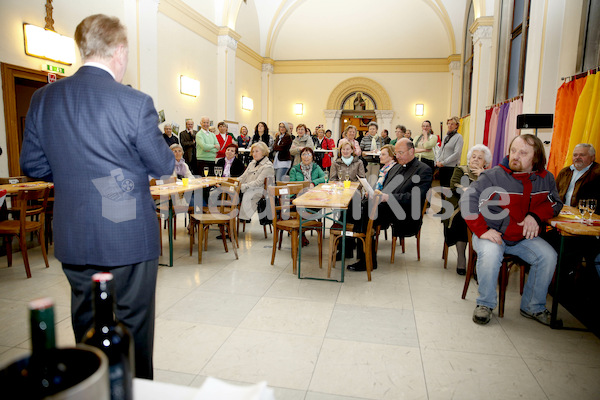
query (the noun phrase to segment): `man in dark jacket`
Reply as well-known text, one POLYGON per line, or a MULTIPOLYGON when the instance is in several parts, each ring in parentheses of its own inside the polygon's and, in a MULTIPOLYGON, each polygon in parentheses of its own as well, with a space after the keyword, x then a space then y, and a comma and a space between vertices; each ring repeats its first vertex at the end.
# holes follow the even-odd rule
POLYGON ((191 172, 195 175, 199 174, 199 171, 197 171, 196 146, 196 139, 197 131, 193 130, 194 125, 194 121, 191 119, 186 119, 186 130, 182 131, 179 135, 182 146, 184 150, 184 159, 190 168, 191 172))
POLYGON ((463 194, 460 201, 462 214, 473 234, 473 245, 477 255, 477 269, 479 285, 479 295, 473 317, 475 323, 486 324, 490 321, 492 312, 497 304, 496 286, 504 254, 516 255, 530 265, 530 272, 523 293, 520 308, 521 315, 535 320, 546 325, 550 325, 550 314, 546 307, 546 299, 548 288, 553 276, 557 260, 557 253, 539 234, 544 222, 558 214, 562 208, 553 175, 545 169, 546 158, 542 142, 535 136, 527 134, 516 137, 510 144, 509 155, 499 166, 483 172, 480 176, 463 194))
MULTIPOLYGON (((378 208, 377 219, 374 224, 388 227, 390 223, 394 224, 394 235, 401 237, 410 236, 418 232, 422 223, 422 210, 426 197, 427 191, 431 188, 432 176, 431 169, 425 164, 415 158, 414 144, 408 139, 402 138, 395 144, 395 155, 397 163, 388 172, 383 184, 382 195, 382 201, 378 208)), ((358 254, 358 262, 348 266, 348 270, 359 271, 366 270, 364 251, 359 241, 358 254)), ((359 229, 365 232, 368 221, 370 202, 364 199, 362 206, 362 218, 359 229)), ((376 254, 373 246, 373 269, 377 268, 376 254)))
POLYGON ((556 181, 559 195, 562 202, 566 205, 577 207, 578 203, 580 199, 593 199, 600 200, 600 165, 595 162, 595 148, 590 144, 582 143, 575 146, 572 159, 572 165, 561 170, 557 176, 556 181))

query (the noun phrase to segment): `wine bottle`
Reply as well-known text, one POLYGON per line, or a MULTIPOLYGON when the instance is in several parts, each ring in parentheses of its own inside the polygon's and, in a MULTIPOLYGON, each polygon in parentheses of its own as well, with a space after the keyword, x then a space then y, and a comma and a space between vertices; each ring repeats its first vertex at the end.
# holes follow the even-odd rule
POLYGON ((55 336, 53 300, 50 298, 41 298, 29 302, 31 332, 32 354, 30 358, 29 363, 23 374, 27 376, 29 384, 29 391, 24 398, 43 398, 57 393, 65 389, 68 385, 66 377, 66 366, 62 363, 58 361, 55 336))
POLYGON ((133 339, 131 333, 122 323, 115 320, 114 313, 113 275, 109 273, 97 273, 92 276, 94 296, 93 300, 94 314, 94 323, 84 336, 83 343, 101 349, 106 355, 109 361, 109 376, 112 400, 129 400, 133 399, 132 381, 134 368, 133 347, 133 339))

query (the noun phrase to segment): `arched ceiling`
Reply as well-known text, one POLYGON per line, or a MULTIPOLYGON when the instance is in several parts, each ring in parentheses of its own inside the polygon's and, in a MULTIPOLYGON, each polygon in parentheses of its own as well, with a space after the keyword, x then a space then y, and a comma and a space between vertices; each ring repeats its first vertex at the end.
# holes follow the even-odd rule
MULTIPOLYGON (((241 35, 241 41, 262 56, 276 60, 362 59, 409 58, 444 58, 460 52, 464 27, 464 15, 468 0, 248 0, 182 0, 219 26, 228 26, 241 35)), ((488 0, 475 0, 484 7, 488 0)))

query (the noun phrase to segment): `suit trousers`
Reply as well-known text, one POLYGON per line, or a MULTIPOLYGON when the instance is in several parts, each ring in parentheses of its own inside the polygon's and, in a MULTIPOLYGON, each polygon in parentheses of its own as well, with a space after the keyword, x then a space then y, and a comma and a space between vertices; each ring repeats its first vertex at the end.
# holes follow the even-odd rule
POLYGON ((111 272, 114 277, 115 316, 130 330, 134 340, 135 360, 135 376, 139 378, 153 379, 153 363, 152 359, 154 339, 155 293, 158 268, 158 258, 130 265, 112 267, 89 265, 75 265, 63 263, 63 270, 71 286, 71 307, 72 323, 76 342, 81 342, 86 332, 92 325, 94 320, 92 300, 93 294, 92 275, 99 272, 111 272))

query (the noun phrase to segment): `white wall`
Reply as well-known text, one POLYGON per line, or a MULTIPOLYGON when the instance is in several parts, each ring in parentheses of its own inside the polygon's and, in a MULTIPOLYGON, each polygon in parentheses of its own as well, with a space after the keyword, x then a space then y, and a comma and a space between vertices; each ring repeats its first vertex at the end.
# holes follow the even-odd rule
POLYGON ((202 116, 206 115, 212 120, 216 120, 217 109, 215 100, 216 96, 217 84, 216 80, 217 72, 216 46, 169 18, 159 13, 158 18, 158 68, 159 80, 158 89, 159 97, 155 103, 157 110, 165 109, 166 121, 180 124, 180 130, 185 128, 185 118, 193 118, 196 127, 198 125, 202 116), (197 98, 180 93, 179 85, 180 75, 184 75, 200 81, 200 94, 197 98))
POLYGON ((292 122, 296 126, 300 123, 305 123, 312 131, 316 125, 326 123, 323 111, 326 107, 328 99, 333 89, 344 80, 355 77, 364 77, 374 80, 384 87, 390 97, 393 109, 395 113, 390 127, 380 127, 380 129, 391 129, 390 134, 394 137, 393 128, 398 124, 403 124, 415 134, 419 133, 421 122, 426 119, 431 120, 434 131, 439 133, 439 122, 448 119, 447 111, 449 107, 449 73, 380 73, 364 74, 332 73, 330 74, 273 74, 274 96, 273 116, 268 122, 270 127, 283 120, 292 122), (423 103, 425 107, 425 114, 422 118, 414 116, 414 109, 415 103, 423 103), (295 116, 293 108, 295 103, 304 103, 304 116, 295 116))
MULTIPOLYGON (((261 106, 262 101, 261 96, 261 71, 255 68, 238 58, 236 58, 235 102, 236 117, 239 127, 246 125, 249 131, 253 133, 254 128, 261 118, 262 111, 261 106), (242 96, 253 98, 254 107, 253 111, 246 111, 241 108, 241 102, 242 96)), ((237 135, 239 131, 233 132, 237 135)))

